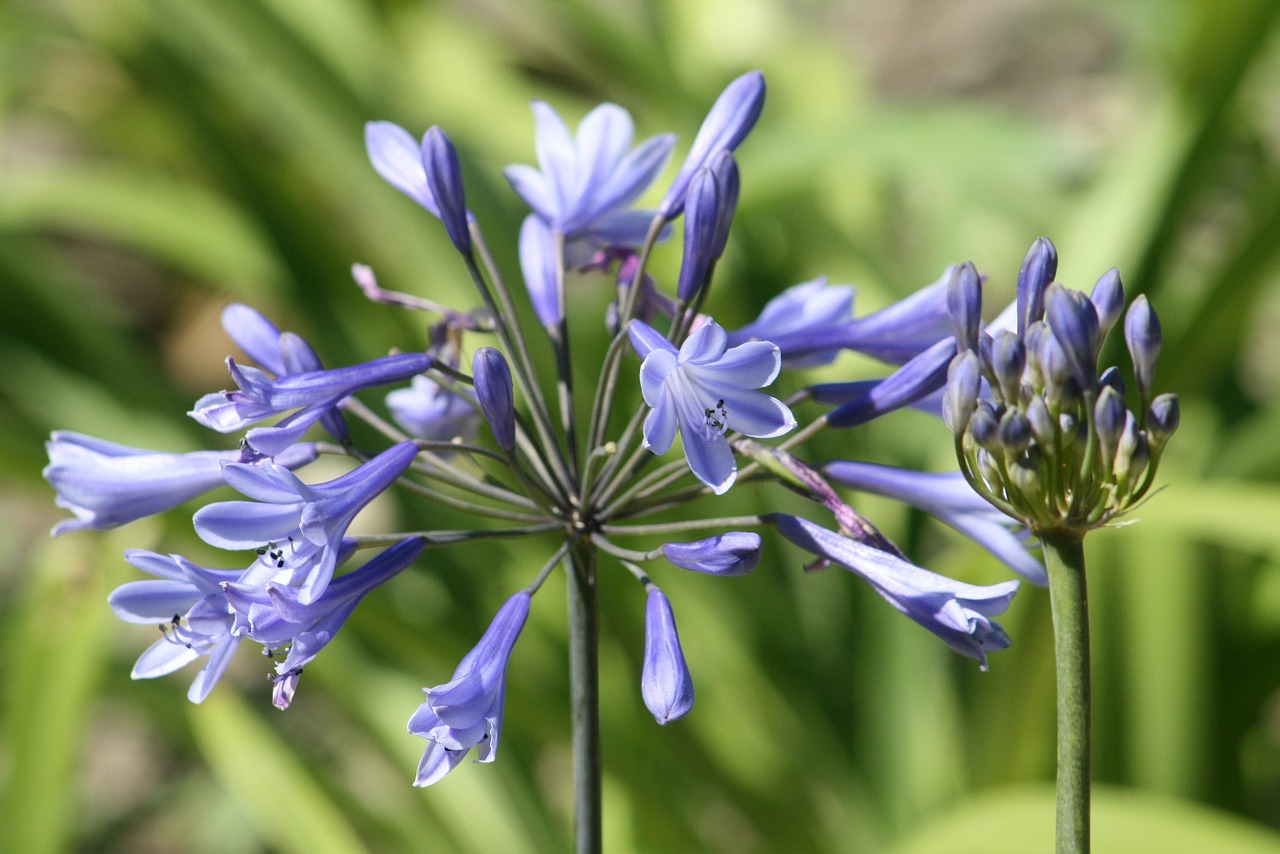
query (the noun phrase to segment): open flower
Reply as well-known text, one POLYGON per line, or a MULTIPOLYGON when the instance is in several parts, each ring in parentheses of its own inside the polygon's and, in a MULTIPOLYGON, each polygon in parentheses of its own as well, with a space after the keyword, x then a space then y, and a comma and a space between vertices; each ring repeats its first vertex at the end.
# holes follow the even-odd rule
POLYGON ((1028 533, 975 492, 959 471, 942 473, 920 472, 855 461, 835 461, 824 466, 823 472, 834 481, 859 490, 870 492, 899 500, 925 511, 971 539, 1033 584, 1045 587, 1047 579, 1044 567, 1024 546, 1028 533))
MULTIPOLYGON (((222 464, 242 459, 241 451, 202 451, 186 453, 167 453, 129 447, 69 431, 55 431, 46 446, 50 461, 42 473, 57 492, 56 505, 73 511, 75 518, 60 521, 52 530, 53 535, 81 529, 105 530, 170 509, 223 485, 222 464)), ((291 447, 275 461, 281 466, 298 467, 316 459, 315 446, 307 444, 291 447)))
POLYGON ((694 475, 719 495, 730 489, 738 473, 733 452, 724 434, 733 429, 750 437, 772 438, 790 431, 797 423, 786 404, 756 389, 769 385, 779 373, 781 359, 778 347, 766 341, 752 341, 729 349, 725 330, 710 320, 689 336, 679 350, 647 324, 634 320, 629 328, 632 344, 643 358, 640 375, 644 402, 652 408, 644 423, 644 444, 657 454, 664 454, 673 444, 677 431, 682 435, 685 454, 694 475))
POLYGON ((116 615, 126 622, 159 625, 164 635, 142 653, 135 664, 131 675, 133 679, 153 678, 171 673, 202 656, 208 657, 189 689, 188 698, 195 703, 203 701, 225 670, 241 639, 232 633, 233 619, 220 585, 239 576, 239 570, 214 570, 198 566, 176 555, 168 556, 136 549, 125 552, 125 559, 136 568, 155 575, 157 579, 129 582, 114 590, 107 600, 116 615))
POLYGON ((920 568, 896 556, 840 535, 802 518, 775 513, 772 518, 779 532, 793 543, 823 559, 839 564, 864 579, 887 601, 904 614, 939 637, 957 652, 978 660, 982 669, 986 669, 986 652, 1009 647, 1011 641, 1000 625, 990 618, 1005 612, 1020 583, 1016 580, 988 586, 977 586, 955 581, 920 568))
POLYGON ((528 615, 531 596, 523 589, 507 600, 476 647, 461 661, 451 681, 437 687, 424 689, 427 698, 409 720, 408 729, 411 734, 427 739, 429 743, 420 763, 414 785, 424 787, 437 782, 460 763, 472 747, 477 747, 477 762, 491 762, 495 757, 501 728, 506 667, 511 652, 528 615))
MULTIPOLYGON (((552 107, 537 100, 532 104, 536 122, 536 144, 539 169, 526 165, 511 165, 504 172, 510 184, 552 231, 563 236, 567 242, 580 241, 591 247, 610 246, 638 246, 643 240, 653 216, 651 212, 629 209, 660 172, 675 141, 672 135, 653 136, 632 150, 634 127, 630 115, 618 105, 604 104, 595 108, 581 121, 575 138, 552 107)), ((590 255, 585 252, 581 258, 570 258, 569 266, 577 266, 590 255)))
MULTIPOLYGON (((350 472, 323 484, 309 485, 279 466, 231 464, 223 468, 226 482, 256 501, 229 501, 208 505, 196 513, 193 520, 197 532, 207 543, 225 549, 257 549, 266 545, 279 548, 278 568, 292 571, 285 585, 298 588, 298 600, 307 605, 322 595, 329 584, 348 524, 365 505, 392 485, 411 463, 418 452, 414 442, 403 442, 392 447, 350 472)), ((269 580, 280 581, 278 573, 269 580)))

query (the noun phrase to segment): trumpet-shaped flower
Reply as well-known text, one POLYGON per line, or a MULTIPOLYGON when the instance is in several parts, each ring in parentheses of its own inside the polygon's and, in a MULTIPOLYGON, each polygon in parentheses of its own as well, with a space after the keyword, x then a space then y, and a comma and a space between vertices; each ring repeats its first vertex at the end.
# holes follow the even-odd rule
POLYGON ((330 370, 312 370, 279 376, 273 379, 261 370, 237 365, 233 359, 228 359, 228 367, 239 390, 218 392, 202 396, 189 415, 204 425, 220 432, 229 433, 274 416, 293 411, 292 415, 273 427, 250 430, 245 437, 248 444, 264 455, 273 456, 296 442, 308 428, 346 397, 360 389, 406 379, 427 369, 433 362, 432 357, 418 352, 388 356, 358 365, 330 370))
POLYGON ((225 670, 240 641, 232 632, 233 621, 220 585, 239 576, 239 570, 214 570, 198 566, 177 555, 166 556, 143 550, 130 550, 125 553, 126 560, 136 568, 154 575, 158 579, 129 582, 114 590, 108 600, 114 612, 125 622, 160 625, 164 636, 138 657, 131 675, 135 679, 153 678, 171 673, 202 656, 207 656, 208 660, 191 685, 187 698, 198 704, 206 697, 225 670))
POLYGON ((685 455, 694 474, 718 495, 728 490, 736 479, 737 465, 724 432, 733 429, 750 437, 773 438, 789 431, 797 424, 789 408, 780 401, 755 389, 769 385, 779 373, 781 357, 778 348, 769 342, 753 341, 729 349, 725 330, 710 320, 689 336, 679 350, 647 324, 635 320, 628 328, 633 345, 643 358, 640 375, 644 400, 651 408, 643 427, 645 445, 658 454, 664 454, 673 444, 678 431, 682 436, 685 455))
POLYGON ((1028 535, 1024 528, 1014 526, 1011 520, 975 492, 960 472, 928 473, 854 461, 836 461, 825 465, 822 472, 834 481, 853 488, 899 500, 926 512, 973 540, 1024 578, 1040 587, 1047 584, 1045 569, 1023 545, 1028 535))
POLYGON ((310 604, 299 603, 293 589, 272 583, 261 585, 233 582, 223 584, 225 600, 236 613, 236 631, 263 645, 270 653, 287 646, 287 655, 276 663, 275 705, 282 709, 290 705, 301 672, 332 639, 365 595, 397 574, 413 562, 423 549, 424 541, 416 537, 403 540, 380 553, 358 569, 334 580, 320 597, 310 604))
POLYGON ((796 545, 824 559, 842 566, 864 579, 891 605, 940 638, 957 652, 978 660, 982 669, 986 669, 986 652, 1009 647, 1010 639, 998 623, 990 619, 1006 610, 1019 585, 1017 580, 989 586, 976 586, 955 581, 920 568, 896 556, 839 535, 807 520, 776 513, 772 518, 780 533, 796 545))
MULTIPOLYGON (((52 530, 53 535, 81 529, 105 530, 170 509, 223 485, 222 464, 243 459, 240 451, 203 451, 187 453, 166 453, 128 447, 74 432, 56 431, 46 444, 50 462, 42 474, 56 490, 56 505, 73 511, 75 518, 60 521, 52 530)), ((314 445, 297 445, 289 449, 276 460, 277 464, 287 468, 302 466, 316 458, 314 445)))
POLYGON ((424 689, 427 698, 409 720, 408 731, 429 741, 419 765, 414 785, 422 787, 436 783, 460 763, 472 747, 477 747, 477 762, 491 762, 495 757, 501 728, 506 666, 514 645, 527 618, 530 604, 530 593, 522 590, 507 600, 476 647, 462 659, 451 681, 436 687, 424 689))
MULTIPOLYGON (((227 549, 246 549, 279 546, 278 568, 292 573, 284 585, 298 588, 298 601, 308 605, 323 594, 330 581, 346 529, 357 513, 370 501, 388 488, 411 464, 418 451, 413 441, 393 446, 352 471, 324 484, 307 485, 286 470, 270 464, 258 466, 231 464, 224 467, 225 480, 244 495, 257 500, 220 502, 204 507, 193 516, 196 531, 208 544, 227 549)), ((249 581, 260 583, 256 576, 249 581)))
POLYGON ((563 236, 566 241, 581 241, 591 246, 639 246, 653 217, 651 212, 629 210, 661 170, 675 141, 672 135, 653 136, 632 150, 634 127, 629 113, 614 104, 599 105, 582 120, 575 138, 552 107, 537 100, 532 105, 536 122, 536 147, 539 166, 511 165, 504 172, 510 184, 552 231, 563 236))
POLYGON ((475 433, 481 419, 472 402, 462 395, 443 386, 424 375, 414 375, 409 387, 396 389, 386 395, 385 402, 397 424, 413 437, 435 441, 449 441, 455 438, 470 439, 475 433))

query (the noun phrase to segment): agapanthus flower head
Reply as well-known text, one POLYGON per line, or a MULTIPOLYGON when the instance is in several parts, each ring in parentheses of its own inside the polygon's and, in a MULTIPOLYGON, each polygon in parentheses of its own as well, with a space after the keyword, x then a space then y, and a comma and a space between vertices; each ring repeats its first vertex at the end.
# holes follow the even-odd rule
POLYGON ((501 728, 506 667, 512 651, 529 613, 530 593, 522 590, 509 598, 499 611, 477 646, 462 659, 450 682, 424 690, 427 698, 409 720, 408 729, 411 734, 427 739, 428 745, 420 762, 414 786, 427 786, 437 782, 460 763, 473 746, 477 748, 477 762, 491 762, 495 757, 501 728))
POLYGON ((781 360, 778 348, 769 342, 755 341, 729 348, 726 332, 710 320, 691 334, 679 349, 642 321, 633 321, 629 328, 632 344, 643 359, 640 375, 644 400, 651 409, 644 423, 644 442, 654 453, 662 454, 671 448, 678 431, 682 436, 684 451, 692 472, 718 495, 728 490, 736 479, 737 467, 725 433, 730 430, 761 439, 783 435, 797 424, 786 404, 756 389, 769 385, 779 372, 781 360))
POLYGON ((962 353, 952 365, 945 420, 957 435, 962 469, 975 490, 999 509, 1036 532, 1063 531, 1079 534, 1109 522, 1131 509, 1150 490, 1164 444, 1176 423, 1176 397, 1166 397, 1157 413, 1151 410, 1151 386, 1160 328, 1144 296, 1135 300, 1124 325, 1140 390, 1137 408, 1130 410, 1121 373, 1115 366, 1099 370, 1098 359, 1107 333, 1120 316, 1124 294, 1118 272, 1111 270, 1098 281, 1091 297, 1057 283, 1044 283, 1057 259, 1050 242, 1040 238, 1032 248, 1020 279, 1019 318, 1025 325, 1020 334, 1002 331, 976 353, 977 366, 989 385, 991 400, 974 398, 975 354, 962 353), (1034 307, 1036 293, 1043 294, 1043 320, 1034 307))
POLYGON ((694 702, 694 688, 680 642, 670 602, 664 593, 656 586, 650 585, 646 601, 645 630, 645 646, 641 680, 642 696, 646 706, 659 724, 664 725, 685 715, 691 710, 694 702))
MULTIPOLYGON (((648 231, 653 213, 631 210, 631 206, 661 171, 675 141, 672 135, 653 136, 632 150, 634 127, 630 114, 615 104, 600 104, 581 121, 575 138, 550 104, 534 101, 538 168, 526 165, 511 165, 504 171, 509 183, 553 233, 559 234, 569 244, 578 243, 587 248, 606 246, 639 246, 648 231)), ((584 263, 590 253, 574 253, 568 262, 571 267, 584 263)))

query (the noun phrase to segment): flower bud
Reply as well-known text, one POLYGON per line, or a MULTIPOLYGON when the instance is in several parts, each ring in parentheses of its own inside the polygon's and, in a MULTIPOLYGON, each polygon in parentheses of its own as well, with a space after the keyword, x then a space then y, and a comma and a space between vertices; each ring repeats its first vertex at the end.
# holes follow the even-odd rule
POLYGON ((1010 409, 1001 417, 998 427, 999 442, 1008 456, 1015 457, 1022 454, 1029 446, 1032 439, 1031 426, 1026 416, 1016 409, 1010 409))
POLYGON ((717 576, 740 576, 749 573, 760 561, 761 538, 758 534, 747 532, 729 532, 691 543, 668 543, 662 546, 663 556, 674 565, 689 570, 717 576))
POLYGON ((681 300, 690 301, 704 285, 712 266, 724 250, 737 201, 739 183, 737 167, 732 155, 727 152, 722 152, 713 162, 695 174, 690 184, 686 200, 683 259, 678 281, 677 294, 681 300))
POLYGON ((446 134, 437 126, 433 126, 426 133, 422 142, 422 157, 428 186, 432 195, 439 206, 441 219, 452 242, 460 253, 469 254, 471 250, 471 240, 465 196, 460 167, 455 149, 446 134))
POLYGON ((1112 268, 1098 280, 1090 295, 1090 300, 1097 314, 1099 326, 1097 346, 1100 347, 1101 343, 1120 316, 1124 308, 1125 294, 1118 269, 1112 268))
POLYGON ((1096 365, 1099 334, 1098 315, 1091 302, 1080 292, 1054 285, 1046 291, 1046 321, 1061 346, 1071 375, 1083 392, 1096 388, 1097 378, 1096 365))
POLYGON ((1102 458, 1102 465, 1109 469, 1116 453, 1117 445, 1126 426, 1126 420, 1132 421, 1132 416, 1125 408, 1123 400, 1112 386, 1104 386, 1097 400, 1094 410, 1094 425, 1102 458))
POLYGON ((979 394, 981 379, 977 356, 971 351, 966 350, 955 357, 949 366, 947 384, 943 397, 942 408, 942 416, 948 428, 956 435, 963 434, 974 411, 979 394))
POLYGON ((1099 377, 1099 387, 1110 387, 1114 389, 1122 399, 1126 396, 1126 387, 1118 367, 1112 366, 1106 369, 1099 377))
POLYGON ((1044 296, 1045 290, 1055 277, 1058 259, 1055 247, 1049 239, 1041 237, 1035 240, 1025 258, 1018 277, 1017 290, 1018 334, 1022 336, 1033 323, 1042 319, 1044 312, 1044 296))
POLYGON ((694 140, 677 176, 659 206, 658 213, 668 220, 675 218, 684 208, 687 191, 695 174, 721 152, 735 150, 756 123, 762 109, 765 95, 765 83, 763 75, 758 71, 751 71, 737 78, 726 87, 708 113, 694 140))
POLYGON ((500 351, 490 347, 481 347, 474 353, 473 368, 477 398, 483 413, 491 428, 498 446, 506 451, 513 450, 515 443, 515 420, 512 377, 507 361, 500 351))
POLYGON ((999 449, 1000 445, 998 434, 998 423, 989 405, 980 405, 973 411, 968 424, 968 430, 974 441, 982 448, 993 451, 999 449))
POLYGON ((1139 295, 1131 305, 1125 319, 1125 339, 1132 361, 1139 390, 1145 399, 1149 395, 1154 383, 1155 364, 1161 348, 1162 336, 1160 324, 1145 295, 1139 295))
POLYGON ((1026 407, 1025 412, 1035 441, 1046 448, 1053 448, 1057 433, 1057 425, 1044 400, 1040 395, 1032 395, 1026 407))
POLYGON ((1179 426, 1180 416, 1179 402, 1176 394, 1166 393, 1158 396, 1153 400, 1147 413, 1146 426, 1153 444, 1157 449, 1162 447, 1179 426))
POLYGON ((966 262, 953 268, 948 284, 947 295, 947 307, 952 323, 958 350, 970 350, 977 351, 979 335, 981 328, 981 291, 979 275, 972 263, 966 262))
POLYGON ((691 710, 694 702, 694 690, 692 680, 684 658, 670 604, 664 593, 655 586, 650 586, 646 603, 645 630, 645 645, 641 685, 644 702, 659 724, 664 725, 685 715, 691 710))
POLYGON ((1020 402, 1021 380, 1026 361, 1026 352, 1022 341, 1010 331, 1000 331, 994 337, 991 353, 992 370, 996 378, 1000 393, 1007 404, 1015 406, 1020 402))

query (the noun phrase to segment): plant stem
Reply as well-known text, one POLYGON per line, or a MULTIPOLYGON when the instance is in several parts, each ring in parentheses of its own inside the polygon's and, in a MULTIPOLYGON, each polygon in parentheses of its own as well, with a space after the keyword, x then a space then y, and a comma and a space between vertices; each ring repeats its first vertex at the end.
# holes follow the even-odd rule
POLYGON ((1089 642, 1085 562, 1082 537, 1079 533, 1056 531, 1041 534, 1049 579, 1054 631, 1057 678, 1057 791, 1056 854, 1086 854, 1090 848, 1090 809, 1091 717, 1089 642))
POLYGON ((602 849, 601 772, 598 664, 598 611, 596 581, 596 547, 587 540, 580 540, 569 550, 568 589, 571 699, 573 730, 572 740, 574 761, 574 833, 576 854, 600 854, 602 849))

